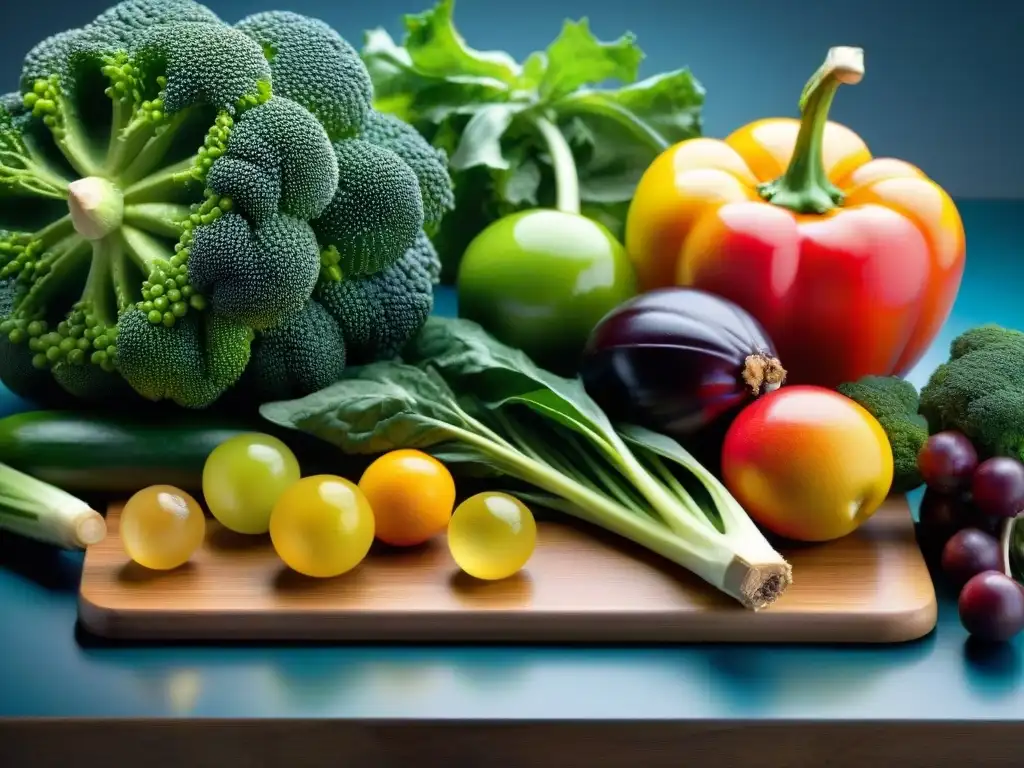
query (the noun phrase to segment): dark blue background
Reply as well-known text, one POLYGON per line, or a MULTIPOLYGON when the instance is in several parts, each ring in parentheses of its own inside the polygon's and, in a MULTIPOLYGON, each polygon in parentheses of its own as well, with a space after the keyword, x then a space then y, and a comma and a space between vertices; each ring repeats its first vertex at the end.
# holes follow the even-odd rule
MULTIPOLYGON (((799 91, 832 44, 864 46, 867 75, 860 85, 842 90, 832 116, 860 132, 876 154, 897 155, 919 165, 957 198, 1024 198, 1024 93, 1020 85, 1021 57, 1024 46, 1024 2, 1012 0, 936 3, 923 0, 718 0, 516 0, 457 0, 455 19, 466 40, 476 48, 503 48, 520 60, 533 50, 542 48, 556 35, 563 19, 589 16, 594 33, 607 40, 632 29, 648 56, 643 75, 689 65, 707 89, 705 133, 720 137, 753 118, 795 113, 799 91)), ((434 0, 211 0, 207 5, 231 23, 255 11, 279 8, 321 17, 357 45, 365 28, 384 25, 394 36, 401 32, 401 14, 427 9, 434 0)), ((0 48, 0 88, 14 89, 21 56, 38 38, 88 21, 111 3, 106 0, 1 0, 5 43, 0 48)))

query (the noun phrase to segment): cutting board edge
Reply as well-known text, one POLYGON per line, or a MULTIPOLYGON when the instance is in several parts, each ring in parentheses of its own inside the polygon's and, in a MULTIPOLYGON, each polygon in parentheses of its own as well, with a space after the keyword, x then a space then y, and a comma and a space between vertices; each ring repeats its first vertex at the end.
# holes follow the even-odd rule
POLYGON ((249 642, 312 642, 454 643, 471 642, 526 644, 574 643, 607 644, 625 643, 832 644, 895 644, 916 641, 930 634, 937 625, 938 604, 932 588, 919 606, 885 614, 804 613, 799 626, 793 624, 791 614, 774 621, 769 608, 754 615, 740 607, 733 612, 680 613, 680 621, 674 625, 658 612, 637 612, 624 619, 622 612, 591 612, 559 622, 557 614, 491 610, 451 613, 423 614, 412 629, 406 612, 374 612, 326 613, 314 617, 316 631, 309 631, 311 612, 235 612, 222 624, 225 615, 163 610, 123 612, 94 602, 83 591, 79 595, 79 623, 92 636, 114 640, 214 641, 249 642), (736 627, 736 631, 723 631, 723 623, 736 627), (291 616, 302 619, 294 622, 286 620, 291 616))

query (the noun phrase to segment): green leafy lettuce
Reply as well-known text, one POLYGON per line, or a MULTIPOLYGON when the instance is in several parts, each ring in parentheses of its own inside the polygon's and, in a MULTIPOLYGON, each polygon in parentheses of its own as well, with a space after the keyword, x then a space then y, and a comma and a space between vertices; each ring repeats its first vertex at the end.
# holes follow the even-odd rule
POLYGON ((701 135, 704 89, 686 67, 638 80, 644 54, 629 31, 613 41, 601 41, 591 32, 587 18, 565 21, 558 36, 542 51, 534 52, 520 63, 505 52, 476 50, 468 45, 453 25, 454 0, 441 0, 431 9, 404 17, 405 39, 399 44, 380 27, 366 32, 361 54, 374 82, 376 109, 395 114, 416 127, 428 140, 448 154, 455 184, 456 208, 431 235, 444 263, 443 282, 452 283, 460 258, 471 240, 489 223, 516 210, 555 204, 555 183, 547 147, 532 118, 545 117, 557 126, 571 146, 578 172, 582 213, 600 221, 622 240, 628 204, 643 171, 660 152, 679 141, 701 135))

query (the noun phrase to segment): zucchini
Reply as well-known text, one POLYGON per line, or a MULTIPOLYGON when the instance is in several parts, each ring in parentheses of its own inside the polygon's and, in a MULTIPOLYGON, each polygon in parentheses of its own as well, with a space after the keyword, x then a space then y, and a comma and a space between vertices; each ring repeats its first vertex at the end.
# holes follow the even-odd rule
POLYGON ((209 453, 224 440, 247 431, 268 431, 235 422, 197 417, 191 414, 150 421, 68 411, 41 410, 19 413, 0 419, 0 462, 72 493, 80 492, 129 494, 153 484, 170 484, 189 492, 201 492, 203 467, 209 453))

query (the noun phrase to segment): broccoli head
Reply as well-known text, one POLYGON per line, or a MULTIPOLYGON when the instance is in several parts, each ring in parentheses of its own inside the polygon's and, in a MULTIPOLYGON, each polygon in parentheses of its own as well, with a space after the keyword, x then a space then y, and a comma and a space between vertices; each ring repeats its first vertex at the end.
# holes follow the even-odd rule
POLYGON ((918 414, 919 398, 917 391, 911 383, 899 377, 867 376, 857 381, 841 384, 836 390, 864 407, 879 423, 888 438, 892 450, 894 465, 893 481, 890 489, 891 493, 906 493, 920 486, 923 481, 917 467, 917 456, 929 435, 926 420, 918 414))
POLYGON ((356 50, 323 21, 280 10, 254 14, 231 26, 194 0, 124 0, 83 26, 44 38, 25 55, 18 92, 0 96, 0 380, 16 391, 57 391, 88 401, 134 394, 193 408, 208 407, 229 390, 252 385, 263 396, 301 396, 338 378, 351 349, 390 352, 431 302, 423 293, 422 274, 409 272, 423 235, 450 208, 451 186, 446 160, 410 127, 374 112, 371 79, 356 50), (365 280, 379 305, 357 311, 396 323, 347 340, 344 322, 317 298, 333 291, 359 293, 365 280), (409 297, 396 298, 404 279, 409 297))
POLYGON ((990 324, 967 330, 952 341, 949 360, 937 367, 921 391, 920 413, 926 418, 932 433, 945 430, 956 430, 967 436, 981 455, 988 457, 999 455, 1012 456, 1024 461, 1024 332, 990 324))

